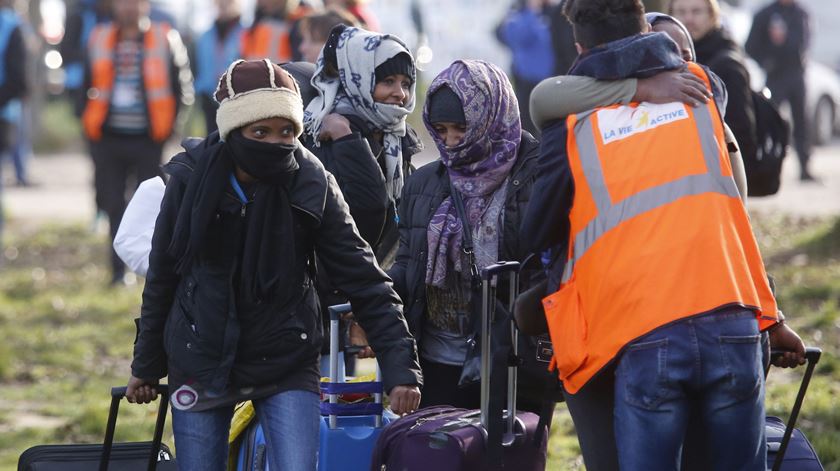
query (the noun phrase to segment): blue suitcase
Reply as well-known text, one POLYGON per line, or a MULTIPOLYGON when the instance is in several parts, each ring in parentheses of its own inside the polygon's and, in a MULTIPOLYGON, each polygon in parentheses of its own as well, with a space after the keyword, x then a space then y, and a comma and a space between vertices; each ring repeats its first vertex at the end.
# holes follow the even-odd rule
POLYGON ((816 365, 820 358, 822 351, 818 348, 806 348, 807 366, 787 425, 779 417, 768 416, 766 420, 766 429, 768 453, 767 466, 774 471, 823 471, 823 467, 813 447, 802 432, 795 426, 805 395, 816 365))
POLYGON ((266 453, 266 440, 262 428, 255 417, 251 423, 245 431, 240 446, 237 459, 236 471, 267 471, 269 468, 266 453))
MULTIPOLYGON (((320 444, 318 466, 318 470, 341 471, 369 471, 374 446, 383 427, 390 421, 389 417, 383 414, 382 397, 383 390, 378 367, 376 381, 352 383, 338 382, 338 320, 341 315, 351 311, 349 303, 329 307, 331 321, 330 336, 330 382, 321 382, 321 391, 331 400, 321 404, 320 444), (374 393, 375 403, 345 404, 338 403, 338 395, 353 393, 374 393)), ((269 471, 266 440, 262 428, 255 418, 247 429, 241 443, 237 459, 236 471, 269 471)))
POLYGON ((320 444, 318 466, 318 470, 341 471, 366 471, 370 469, 373 450, 380 433, 389 420, 384 414, 382 402, 383 387, 378 366, 376 370, 376 381, 351 383, 338 382, 338 358, 339 330, 338 325, 340 316, 351 311, 349 303, 329 307, 330 321, 330 382, 321 382, 321 391, 330 401, 321 403, 322 420, 320 427, 320 444), (375 403, 340 404, 337 397, 341 394, 353 394, 355 393, 369 393, 374 395, 375 403))

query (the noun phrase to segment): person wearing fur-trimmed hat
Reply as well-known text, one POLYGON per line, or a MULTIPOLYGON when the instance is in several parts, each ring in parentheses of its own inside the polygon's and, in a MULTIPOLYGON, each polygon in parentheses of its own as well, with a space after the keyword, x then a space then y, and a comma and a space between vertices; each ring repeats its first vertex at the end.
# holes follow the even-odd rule
POLYGON ((218 131, 174 157, 164 168, 170 177, 155 228, 127 395, 130 402, 146 403, 156 398, 158 380, 168 374, 175 440, 181 469, 225 470, 228 451, 228 430, 235 403, 252 399, 267 438, 268 462, 272 469, 307 470, 315 469, 319 434, 318 358, 323 338, 318 317, 319 301, 311 276, 312 253, 319 254, 321 268, 354 304, 356 320, 371 333, 370 344, 377 351, 392 409, 398 414, 413 411, 419 405, 421 379, 414 340, 408 332, 399 300, 384 272, 376 265, 372 251, 357 232, 334 177, 296 140, 303 130, 303 106, 296 81, 285 70, 267 60, 235 61, 220 79, 215 97, 220 103, 217 115, 218 131))

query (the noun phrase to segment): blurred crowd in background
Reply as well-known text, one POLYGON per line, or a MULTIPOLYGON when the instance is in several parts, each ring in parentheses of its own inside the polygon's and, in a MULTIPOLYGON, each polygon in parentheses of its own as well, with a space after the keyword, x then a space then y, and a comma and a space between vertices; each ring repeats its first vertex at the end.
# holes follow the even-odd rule
MULTIPOLYGON (((216 104, 212 97, 219 77, 234 58, 268 58, 277 63, 293 61, 315 62, 333 26, 346 23, 402 37, 415 56, 421 85, 457 58, 481 58, 506 67, 515 88, 524 127, 538 135, 529 115, 529 91, 545 78, 567 72, 577 56, 571 27, 562 13, 562 0, 278 0, 0 0, 0 64, 0 151, 13 169, 0 182, 20 186, 37 185, 37 177, 28 175, 27 163, 39 138, 46 132, 41 115, 52 102, 70 103, 94 163, 97 209, 108 219, 113 235, 133 187, 157 173, 166 140, 214 131, 216 104), (120 41, 90 37, 96 26, 108 22, 137 25, 136 4, 146 5, 150 24, 160 26, 172 61, 153 74, 137 49, 126 49, 120 41), (169 83, 156 92, 145 82, 146 96, 133 96, 131 91, 143 88, 129 82, 147 79, 150 73, 169 83), (144 100, 160 99, 159 111, 138 121, 144 100), (98 71, 115 69, 118 78, 97 76, 98 71), (112 84, 105 97, 97 95, 105 84, 112 84), (113 139, 98 139, 102 130, 113 139), (103 156, 121 154, 120 160, 103 156)), ((840 66, 840 42, 830 24, 840 19, 840 5, 834 0, 815 0, 802 5, 794 0, 742 0, 730 3, 704 0, 645 1, 648 11, 669 12, 684 22, 697 46, 698 60, 720 75, 730 90, 729 123, 746 153, 757 145, 753 138, 756 117, 747 102, 751 91, 767 87, 793 124, 793 143, 800 161, 801 180, 815 180, 808 167, 811 144, 828 141, 837 129, 840 101, 840 82, 834 69, 840 66)), ((114 279, 121 277, 121 263, 114 257, 114 279)), ((146 38, 145 55, 155 50, 146 38)))

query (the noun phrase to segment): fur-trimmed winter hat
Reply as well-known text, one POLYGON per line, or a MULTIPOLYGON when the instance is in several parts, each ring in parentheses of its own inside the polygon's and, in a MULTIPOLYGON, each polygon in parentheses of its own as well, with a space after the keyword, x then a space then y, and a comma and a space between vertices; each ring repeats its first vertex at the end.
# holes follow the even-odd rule
POLYGON ((278 65, 271 63, 268 59, 247 61, 241 60, 234 61, 220 78, 214 97, 219 104, 216 116, 216 120, 221 139, 224 140, 231 131, 259 120, 275 117, 286 118, 294 124, 296 137, 300 136, 303 130, 303 105, 298 84, 292 76, 278 65))

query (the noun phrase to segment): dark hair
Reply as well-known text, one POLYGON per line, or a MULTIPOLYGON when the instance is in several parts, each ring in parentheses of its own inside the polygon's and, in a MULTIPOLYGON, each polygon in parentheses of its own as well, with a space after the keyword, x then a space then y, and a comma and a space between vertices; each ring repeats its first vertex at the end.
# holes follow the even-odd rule
POLYGON ((327 75, 333 77, 338 77, 339 75, 336 53, 338 42, 341 35, 347 27, 347 25, 341 24, 337 24, 331 29, 323 48, 324 70, 327 75))
POLYGON ((582 47, 589 49, 613 41, 637 34, 642 32, 646 23, 644 16, 644 6, 641 0, 566 0, 563 11, 573 27, 575 39, 582 47))
POLYGON ((301 28, 305 28, 311 37, 318 41, 326 41, 333 27, 337 25, 342 24, 349 26, 359 26, 356 19, 352 14, 345 10, 334 7, 331 7, 323 12, 308 15, 301 19, 301 28))

